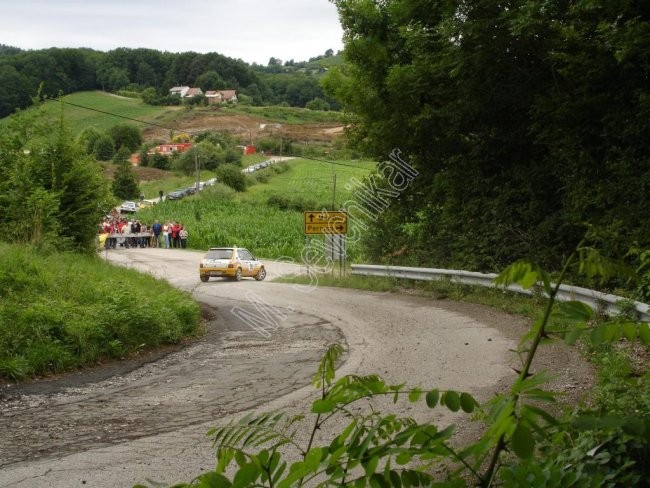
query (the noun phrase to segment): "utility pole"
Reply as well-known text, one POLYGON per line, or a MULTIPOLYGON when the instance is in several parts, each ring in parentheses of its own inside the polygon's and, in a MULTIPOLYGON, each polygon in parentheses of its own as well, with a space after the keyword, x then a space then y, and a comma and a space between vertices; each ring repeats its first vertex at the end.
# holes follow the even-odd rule
POLYGON ((197 194, 200 190, 200 171, 199 164, 198 151, 195 147, 195 165, 197 178, 196 187, 197 194))

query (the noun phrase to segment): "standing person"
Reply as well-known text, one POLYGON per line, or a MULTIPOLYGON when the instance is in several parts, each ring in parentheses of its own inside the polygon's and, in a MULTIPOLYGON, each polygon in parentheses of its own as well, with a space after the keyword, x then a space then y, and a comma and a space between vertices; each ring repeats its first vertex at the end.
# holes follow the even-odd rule
POLYGON ((141 242, 140 241, 141 225, 139 221, 138 220, 134 220, 131 224, 131 231, 133 235, 132 239, 131 240, 131 246, 134 247, 140 247, 141 242))
POLYGON ((172 245, 175 249, 180 247, 180 240, 179 236, 180 226, 177 222, 173 222, 172 224, 171 237, 172 241, 172 245))
POLYGON ((153 237, 152 244, 153 247, 160 247, 160 240, 163 229, 163 227, 157 219, 154 224, 152 226, 153 237))
POLYGON ((188 233, 188 232, 181 223, 180 228, 179 235, 181 247, 183 249, 185 249, 187 245, 188 233))
POLYGON ((163 226, 162 230, 165 247, 167 249, 171 248, 170 247, 170 228, 171 226, 167 221, 163 226))

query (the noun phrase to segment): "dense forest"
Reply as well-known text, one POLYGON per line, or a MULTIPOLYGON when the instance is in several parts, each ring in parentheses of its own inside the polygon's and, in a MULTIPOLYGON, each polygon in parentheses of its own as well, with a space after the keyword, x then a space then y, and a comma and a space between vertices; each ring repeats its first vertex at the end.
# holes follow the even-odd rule
POLYGON ((302 107, 314 99, 325 99, 330 106, 337 107, 336 102, 323 94, 319 82, 325 67, 317 61, 335 57, 331 50, 307 62, 296 63, 292 60, 284 63, 275 58, 270 58, 268 66, 250 65, 241 60, 229 58, 217 53, 202 54, 193 52, 178 53, 162 52, 156 50, 119 48, 108 52, 103 52, 82 48, 57 48, 23 51, 15 47, 0 45, 0 86, 4 87, 0 95, 0 117, 7 116, 17 108, 25 108, 34 96, 53 97, 78 91, 99 89, 114 92, 121 90, 140 92, 146 89, 154 90, 152 99, 164 103, 170 87, 181 85, 198 86, 204 90, 234 89, 252 103, 257 105, 280 104, 302 107))
POLYGON ((502 2, 498 1, 460 2, 421 1, 363 2, 340 0, 336 1, 344 31, 344 65, 329 72, 324 85, 355 118, 352 133, 355 141, 381 162, 396 148, 419 173, 410 186, 369 227, 365 242, 373 262, 402 260, 416 265, 495 271, 517 258, 530 257, 554 271, 589 230, 592 244, 610 256, 624 257, 639 268, 638 249, 650 249, 650 16, 643 2, 578 1, 574 2, 502 2))

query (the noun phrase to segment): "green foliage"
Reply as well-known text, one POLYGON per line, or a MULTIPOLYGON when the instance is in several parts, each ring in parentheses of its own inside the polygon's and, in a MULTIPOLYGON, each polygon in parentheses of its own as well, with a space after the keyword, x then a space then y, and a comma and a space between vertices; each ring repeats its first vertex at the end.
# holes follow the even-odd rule
POLYGON ((349 133, 360 149, 382 161, 397 147, 419 174, 400 199, 383 213, 367 235, 372 261, 387 260, 392 253, 406 246, 403 260, 440 267, 494 271, 519 258, 531 258, 552 271, 559 271, 563 257, 569 255, 589 224, 601 230, 601 239, 595 244, 606 255, 622 257, 635 241, 643 249, 650 247, 650 222, 646 216, 650 161, 650 94, 647 82, 650 69, 645 54, 650 47, 646 11, 641 4, 600 0, 554 3, 538 0, 509 4, 493 1, 451 3, 410 1, 370 2, 336 0, 344 34, 346 66, 331 69, 323 81, 326 93, 337 98, 352 117, 349 133))
POLYGON ((223 164, 217 168, 216 173, 219 181, 234 189, 235 191, 242 192, 246 190, 246 180, 245 175, 241 172, 241 167, 233 164, 223 164))
POLYGON ((101 136, 101 133, 93 126, 86 127, 79 135, 78 140, 79 144, 84 148, 87 154, 93 154, 94 148, 97 141, 101 136))
POLYGON ((125 146, 121 146, 118 151, 117 150, 115 154, 113 157, 113 162, 116 163, 121 163, 128 162, 129 159, 131 155, 131 151, 126 147, 125 146))
POLYGON ((111 136, 107 134, 104 134, 97 138, 93 147, 93 154, 97 160, 104 161, 108 161, 112 159, 115 153, 115 145, 113 140, 111 136))
POLYGON ((17 380, 33 376, 59 372, 113 358, 120 358, 164 344, 177 343, 185 336, 196 333, 199 325, 199 309, 189 295, 174 289, 164 282, 147 275, 107 264, 95 256, 82 256, 70 253, 48 253, 34 248, 0 243, 0 321, 3 325, 0 329, 0 377, 17 380))
POLYGON ((35 111, 30 113, 21 113, 14 117, 0 135, 0 206, 4 209, 0 214, 0 223, 5 230, 0 239, 6 242, 16 242, 41 246, 55 246, 59 249, 73 249, 88 252, 93 251, 97 223, 111 206, 108 187, 100 166, 85 154, 83 150, 71 136, 62 122, 53 127, 35 111))
POLYGON ((119 148, 126 147, 132 153, 136 151, 142 143, 142 136, 139 128, 128 124, 118 124, 110 128, 107 133, 112 138, 115 148, 119 148))
POLYGON ((317 97, 310 101, 305 105, 305 108, 312 110, 328 111, 330 108, 330 104, 321 98, 317 97))
POLYGON ((113 194, 120 199, 127 200, 132 200, 136 198, 140 195, 140 192, 137 178, 133 171, 130 163, 125 161, 126 162, 119 163, 116 169, 111 187, 113 194))

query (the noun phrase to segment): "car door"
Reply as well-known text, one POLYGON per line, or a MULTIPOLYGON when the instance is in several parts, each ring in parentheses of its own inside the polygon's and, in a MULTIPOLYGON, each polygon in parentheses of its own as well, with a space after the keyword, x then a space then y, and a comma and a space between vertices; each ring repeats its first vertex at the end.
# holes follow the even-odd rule
POLYGON ((246 249, 238 249, 238 256, 241 263, 242 271, 243 276, 252 276, 256 273, 255 266, 255 261, 251 253, 246 249))

